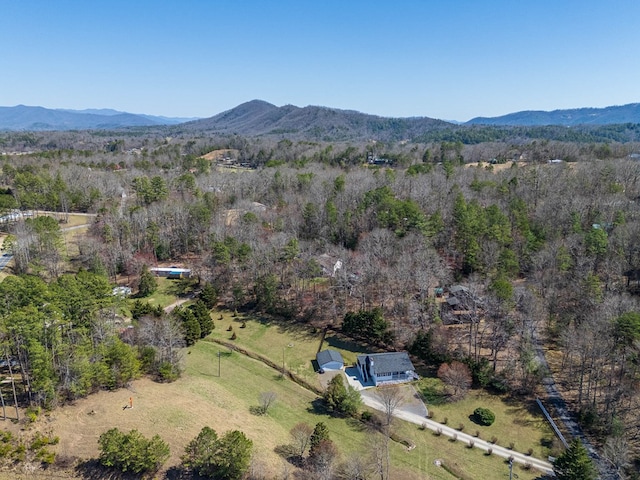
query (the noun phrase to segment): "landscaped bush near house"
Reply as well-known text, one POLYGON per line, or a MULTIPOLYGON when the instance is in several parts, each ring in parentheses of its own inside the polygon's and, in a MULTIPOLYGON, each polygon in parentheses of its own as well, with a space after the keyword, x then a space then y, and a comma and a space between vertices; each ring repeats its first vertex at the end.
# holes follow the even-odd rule
POLYGON ((495 415, 490 409, 479 407, 474 410, 473 415, 475 421, 480 424, 485 426, 489 426, 493 424, 495 420, 495 415))

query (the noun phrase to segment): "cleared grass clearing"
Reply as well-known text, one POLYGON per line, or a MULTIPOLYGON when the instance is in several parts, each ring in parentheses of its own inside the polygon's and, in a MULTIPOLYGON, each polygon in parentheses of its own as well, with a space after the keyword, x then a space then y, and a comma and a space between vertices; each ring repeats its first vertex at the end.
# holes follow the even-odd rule
MULTIPOLYGON (((163 277, 158 277, 156 278, 158 286, 157 290, 150 296, 143 298, 139 298, 139 300, 150 303, 153 306, 161 305, 163 308, 177 301, 178 297, 173 293, 175 280, 171 280, 163 277)), ((133 304, 138 298, 128 298, 129 307, 133 306, 133 304)))
POLYGON ((261 354, 277 364, 282 365, 283 361, 286 369, 293 372, 312 384, 321 387, 316 371, 315 358, 317 352, 322 349, 330 348, 340 352, 346 365, 355 364, 357 355, 367 350, 361 345, 341 338, 333 332, 328 332, 320 348, 320 343, 324 334, 320 331, 310 331, 308 326, 293 325, 280 322, 264 317, 259 318, 241 315, 234 317, 230 312, 222 311, 212 314, 216 327, 210 336, 212 338, 228 341, 234 331, 237 337, 234 343, 256 353, 261 354), (233 332, 227 330, 229 326, 233 327, 233 332))
POLYGON ((464 432, 472 434, 479 430, 482 439, 489 440, 496 436, 498 445, 509 447, 512 441, 516 452, 527 453, 531 448, 535 457, 544 459, 551 454, 550 447, 555 437, 550 427, 534 402, 526 403, 511 400, 505 396, 492 395, 482 390, 470 390, 463 400, 449 403, 445 401, 443 384, 439 379, 429 378, 422 378, 415 387, 425 395, 430 412, 434 415, 433 420, 442 423, 447 418, 447 425, 457 429, 460 424, 464 424, 464 432), (473 411, 478 407, 489 408, 496 416, 495 422, 490 426, 482 426, 473 422, 471 418, 473 411))
MULTIPOLYGON (((131 389, 112 392, 99 392, 70 405, 55 410, 34 427, 61 437, 55 451, 85 459, 95 458, 98 454, 97 441, 100 434, 113 427, 126 431, 136 429, 146 436, 158 434, 171 445, 171 456, 164 468, 179 464, 185 446, 206 424, 220 433, 233 429, 241 430, 254 441, 255 457, 268 468, 270 477, 282 471, 284 461, 275 451, 277 447, 290 443, 289 431, 296 423, 304 422, 312 426, 321 421, 325 423, 343 458, 353 454, 366 455, 381 436, 359 422, 329 416, 321 411, 317 397, 262 363, 208 341, 201 341, 184 352, 185 372, 180 380, 170 384, 160 384, 144 379, 133 382, 131 389), (251 411, 259 405, 259 395, 264 392, 274 392, 278 398, 266 415, 256 416, 251 411), (131 396, 133 400, 133 409, 125 408, 131 396)), ((468 449, 461 443, 453 443, 415 425, 398 421, 394 428, 398 437, 416 446, 410 450, 398 442, 391 442, 392 478, 450 480, 457 478, 496 480, 504 478, 508 469, 503 460, 495 456, 486 456, 476 449, 468 449), (437 458, 454 471, 454 475, 433 463, 437 458)), ((320 338, 308 338, 272 327, 258 335, 261 330, 256 327, 254 343, 297 341, 308 346, 315 353, 320 338)), ((518 475, 521 480, 533 480, 538 474, 518 469, 518 475)), ((230 334, 223 329, 228 320, 216 320, 216 333, 230 334)), ((238 341, 252 336, 240 328, 238 341)))
POLYGON ((232 342, 270 359, 277 364, 282 365, 283 361, 286 369, 291 371, 308 381, 320 387, 312 362, 319 347, 322 336, 321 332, 312 333, 307 329, 292 325, 288 325, 265 318, 254 319, 240 315, 234 317, 228 312, 216 312, 212 315, 216 327, 209 337, 217 339, 228 341, 234 331, 237 338, 232 342), (229 326, 233 327, 233 332, 226 330, 229 326), (222 314, 223 319, 219 320, 222 314))
MULTIPOLYGON (((423 478, 417 472, 428 473, 428 478, 441 479, 455 478, 445 470, 434 465, 435 459, 440 459, 445 465, 450 466, 461 479, 497 479, 502 478, 504 460, 494 456, 487 456, 477 449, 468 449, 461 443, 451 443, 444 437, 435 436, 432 432, 420 430, 417 425, 397 421, 395 428, 399 437, 407 440, 415 445, 415 449, 408 451, 403 445, 393 442, 392 465, 404 473, 394 478, 411 478, 415 474, 417 478, 423 478)), ((216 328, 210 337, 228 341, 233 332, 225 330, 231 325, 237 337, 234 343, 241 347, 267 357, 277 364, 281 361, 282 350, 285 349, 285 367, 304 377, 302 373, 310 371, 306 368, 297 370, 292 367, 298 363, 309 366, 318 349, 322 333, 312 334, 294 326, 284 326, 269 320, 254 320, 240 316, 235 317, 226 313, 214 313, 216 328), (239 328, 244 321, 246 328, 239 328)), ((323 348, 334 348, 341 351, 346 363, 354 362, 358 351, 364 351, 361 346, 328 334, 323 344, 323 348)), ((353 444, 346 450, 366 451, 371 449, 372 439, 376 436, 363 431, 365 436, 355 448, 353 444)), ((355 426, 359 432, 363 427, 351 421, 338 419, 338 423, 331 424, 336 433, 355 426)), ((533 479, 539 476, 537 472, 523 470, 517 466, 519 477, 523 479, 533 479)), ((529 428, 521 434, 523 438, 534 437, 542 434, 534 428, 529 428)), ((465 423, 467 433, 476 431, 471 429, 473 424, 467 419, 465 423)), ((315 384, 319 385, 319 376, 310 369, 315 384)), ((358 441, 343 432, 339 435, 346 440, 358 441)), ((275 378, 279 378, 278 372, 270 369, 275 378)), ((316 424, 315 416, 306 423, 316 424)), ((279 422, 287 422, 286 418, 278 417, 279 422)), ((300 412, 294 413, 297 418, 302 418, 300 412)), ((222 357, 223 373, 224 378, 224 357, 222 357)), ((456 408, 457 404, 452 404, 448 407, 456 408)), ((285 430, 284 442, 288 442, 285 430)), ((424 379, 439 382, 439 379, 424 379)), ((516 438, 516 449, 520 450, 516 438)), ((279 413, 273 412, 274 418, 279 413)), ((340 447, 340 443, 336 438, 336 442, 340 447)), ((309 404, 304 408, 309 409, 309 404)), ((482 438, 487 438, 483 433, 482 438)))

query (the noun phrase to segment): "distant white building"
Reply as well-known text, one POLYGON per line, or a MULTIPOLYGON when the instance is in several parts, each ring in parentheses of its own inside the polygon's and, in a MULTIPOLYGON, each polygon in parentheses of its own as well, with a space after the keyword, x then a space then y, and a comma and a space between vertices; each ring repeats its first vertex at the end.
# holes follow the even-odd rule
POLYGON ((132 294, 132 290, 130 287, 124 286, 118 286, 113 288, 112 293, 113 296, 126 297, 130 296, 132 294))
POLYGON ((170 279, 187 278, 191 277, 191 269, 182 268, 174 267, 156 267, 148 269, 150 272, 159 277, 165 277, 170 279))

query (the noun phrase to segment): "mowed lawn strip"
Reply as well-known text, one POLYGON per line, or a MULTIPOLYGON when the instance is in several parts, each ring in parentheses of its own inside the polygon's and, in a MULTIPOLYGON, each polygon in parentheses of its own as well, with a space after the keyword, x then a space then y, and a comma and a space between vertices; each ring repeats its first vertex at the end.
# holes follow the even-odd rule
MULTIPOLYGON (((413 472, 428 472, 431 478, 452 478, 450 474, 433 463, 436 459, 440 459, 447 465, 454 465, 458 473, 468 479, 483 478, 487 479, 502 478, 499 474, 503 460, 498 457, 484 455, 479 449, 469 449, 459 442, 452 444, 447 441, 445 437, 437 437, 428 430, 423 431, 413 424, 397 421, 396 426, 399 436, 412 442, 417 447, 410 451, 398 443, 392 442, 393 458, 392 462, 395 467, 405 469, 403 475, 409 475, 409 470, 413 472)), ((247 317, 233 317, 229 314, 223 314, 223 319, 219 321, 220 313, 214 314, 216 326, 212 337, 231 342, 246 350, 260 354, 279 364, 277 355, 285 348, 285 362, 287 370, 291 368, 287 359, 292 358, 293 362, 301 363, 314 358, 322 333, 308 334, 298 326, 284 327, 275 322, 253 320, 247 317), (235 341, 229 340, 233 332, 226 330, 230 324, 237 336, 235 341), (239 328, 244 321, 246 328, 239 328), (297 345, 297 348, 287 346, 291 344, 297 345)), ((328 334, 322 348, 334 348, 340 351, 348 364, 347 358, 354 358, 358 354, 345 348, 359 350, 363 347, 328 334)), ((534 471, 528 472, 523 470, 519 474, 522 479, 536 478, 539 474, 534 471)), ((353 450, 357 451, 366 451, 371 448, 371 435, 367 435, 366 440, 367 444, 353 450)), ((338 419, 346 425, 334 424, 340 432, 350 421, 338 419)), ((270 369, 275 378, 279 377, 278 371, 270 369)), ((225 357, 221 357, 223 378, 225 357)), ((465 431, 471 432, 468 420, 465 431)), ((318 374, 312 373, 317 384, 318 374)), ((306 411, 310 405, 303 405, 306 411)), ((241 355, 235 351, 233 355, 241 355)), ((299 391, 294 388, 294 394, 299 391)), ((318 422, 311 420, 310 424, 318 422)), ((525 436, 532 432, 525 432, 525 436)))
POLYGON ((308 327, 289 325, 265 318, 261 319, 242 315, 234 317, 229 312, 215 312, 212 317, 214 318, 215 328, 211 335, 212 338, 228 341, 234 332, 237 338, 232 342, 246 349, 261 355, 280 365, 284 364, 286 369, 319 386, 313 363, 322 338, 322 332, 318 331, 312 333, 308 327), (227 330, 229 326, 233 327, 233 332, 227 330), (221 314, 223 319, 219 320, 221 314))
POLYGON ((323 337, 323 332, 318 330, 312 332, 309 326, 283 323, 266 318, 259 318, 248 315, 239 315, 235 317, 227 311, 216 311, 213 315, 215 326, 210 338, 228 341, 234 332, 237 338, 232 342, 248 350, 259 354, 279 365, 284 364, 286 369, 294 373, 317 387, 321 387, 315 368, 315 357, 319 349, 323 350, 329 348, 340 352, 347 366, 355 364, 357 355, 368 351, 363 346, 341 338, 335 333, 329 330, 320 349, 320 342, 323 337), (229 326, 233 327, 233 332, 227 330, 229 326))
MULTIPOLYGON (((526 403, 519 400, 511 400, 506 396, 492 395, 483 390, 470 390, 464 399, 454 402, 444 402, 444 396, 427 396, 427 403, 434 420, 441 423, 447 418, 447 425, 456 429, 460 424, 464 424, 464 432, 472 435, 479 430, 481 438, 488 441, 496 436, 498 445, 509 447, 512 441, 516 452, 527 453, 532 448, 534 457, 544 459, 551 454, 549 445, 555 439, 553 432, 534 402, 526 403), (477 407, 489 408, 495 415, 495 422, 490 426, 482 426, 473 422, 470 417, 477 407), (429 403, 429 397, 433 402, 429 403)), ((427 389, 431 392, 443 392, 444 388, 442 383, 439 379, 429 378, 422 378, 415 387, 420 391, 427 389)))
MULTIPOLYGON (((459 441, 453 442, 445 435, 438 436, 431 430, 422 430, 416 425, 401 421, 396 421, 394 428, 396 435, 413 443, 417 447, 403 455, 394 455, 392 462, 396 469, 401 468, 405 470, 420 470, 428 475, 428 478, 453 478, 447 473, 443 473, 443 468, 435 465, 437 459, 445 466, 455 472, 455 478, 466 480, 484 479, 489 480, 499 480, 508 478, 508 464, 503 458, 493 455, 489 456, 477 448, 467 448, 466 444, 459 441)), ((514 465, 513 470, 519 480, 533 480, 541 477, 542 473, 534 469, 528 470, 519 465, 514 465)))

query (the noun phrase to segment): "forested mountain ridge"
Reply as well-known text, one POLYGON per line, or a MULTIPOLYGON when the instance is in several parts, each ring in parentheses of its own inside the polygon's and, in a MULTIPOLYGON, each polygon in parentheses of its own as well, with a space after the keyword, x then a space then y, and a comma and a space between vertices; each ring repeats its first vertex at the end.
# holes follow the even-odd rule
POLYGON ((468 145, 486 142, 510 142, 516 144, 535 139, 585 143, 637 141, 640 137, 640 104, 602 109, 581 109, 573 111, 541 112, 524 112, 506 120, 478 118, 461 125, 427 117, 391 118, 319 106, 298 107, 293 105, 278 107, 262 100, 253 100, 209 118, 194 120, 131 114, 107 109, 75 111, 69 110, 53 110, 40 107, 0 107, 0 131, 54 131, 87 130, 133 135, 148 133, 166 136, 235 135, 281 139, 334 142, 366 142, 371 141, 388 142, 405 141, 421 143, 438 142, 461 142, 468 145), (562 114, 556 112, 579 112, 562 114), (569 119, 573 123, 567 128, 569 119))
MULTIPOLYGON (((530 139, 540 139, 578 142, 635 141, 640 137, 640 108, 635 116, 600 116, 600 122, 577 122, 569 131, 562 122, 500 123, 470 121, 466 124, 456 124, 427 117, 393 118, 375 116, 350 110, 343 110, 317 106, 300 107, 289 105, 279 107, 260 100, 252 100, 210 118, 202 119, 172 127, 179 132, 212 132, 216 134, 235 134, 249 136, 266 136, 285 137, 293 140, 334 141, 411 141, 418 142, 459 141, 465 144, 475 144, 491 141, 504 141, 517 142, 530 139)), ((581 109, 587 111, 598 109, 581 109)))
POLYGON ((113 129, 118 128, 176 124, 181 120, 167 117, 158 117, 147 115, 140 115, 106 109, 81 111, 52 109, 36 106, 19 105, 12 107, 0 107, 0 130, 17 130, 36 131, 59 130, 113 129))
POLYGON ((371 115, 349 110, 343 110, 317 106, 298 107, 293 105, 279 107, 260 100, 254 100, 242 104, 234 108, 207 119, 203 119, 181 125, 185 130, 198 131, 211 131, 222 134, 232 133, 251 136, 275 134, 285 135, 289 138, 307 138, 317 140, 352 140, 356 139, 401 140, 418 136, 428 131, 444 129, 453 126, 450 123, 426 117, 404 118, 390 118, 371 115))
POLYGON ((630 123, 640 123, 640 102, 619 106, 611 106, 603 108, 590 108, 562 109, 551 111, 522 111, 496 117, 477 117, 468 121, 465 125, 528 126, 561 125, 565 126, 588 125, 604 125, 630 123))

